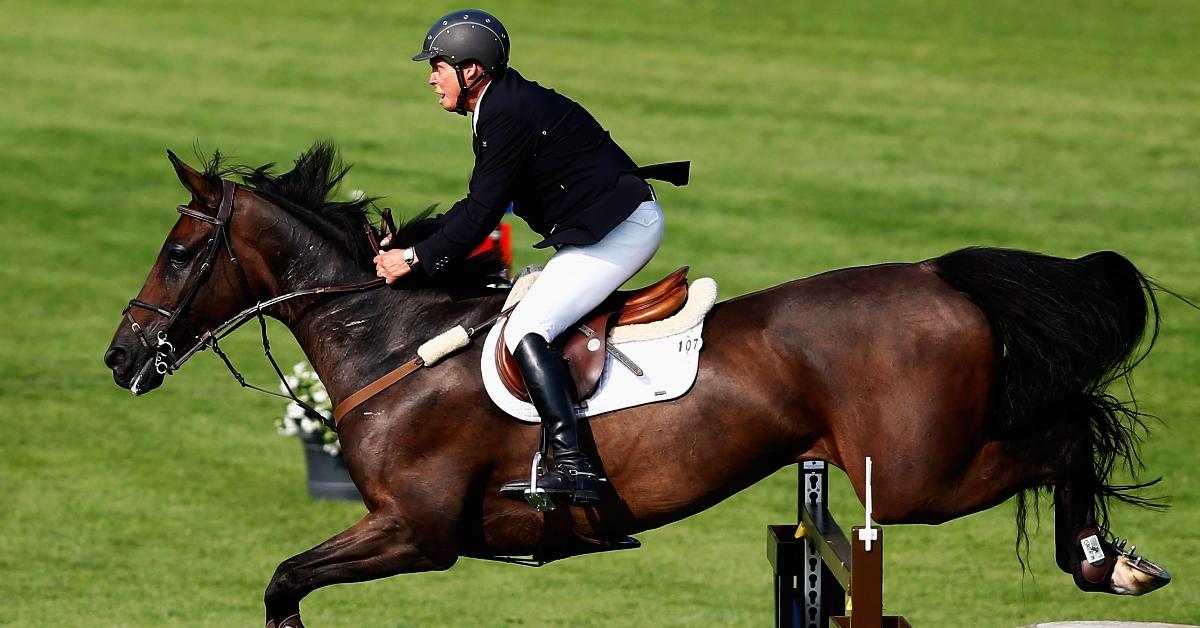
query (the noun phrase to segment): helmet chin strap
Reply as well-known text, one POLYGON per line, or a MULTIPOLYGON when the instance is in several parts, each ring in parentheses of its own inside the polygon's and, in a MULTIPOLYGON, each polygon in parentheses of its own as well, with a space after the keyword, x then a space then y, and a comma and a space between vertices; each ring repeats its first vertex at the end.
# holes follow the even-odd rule
POLYGON ((467 105, 470 90, 489 74, 486 70, 481 74, 468 86, 465 79, 461 65, 454 66, 460 89, 456 102, 454 111, 460 115, 466 116, 468 112, 467 105))

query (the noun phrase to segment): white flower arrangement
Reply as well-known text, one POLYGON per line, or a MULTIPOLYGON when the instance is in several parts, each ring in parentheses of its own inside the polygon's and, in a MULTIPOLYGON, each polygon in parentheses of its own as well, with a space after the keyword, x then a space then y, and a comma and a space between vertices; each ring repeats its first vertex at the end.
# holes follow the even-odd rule
MULTIPOLYGON (((299 436, 307 440, 324 442, 323 449, 327 454, 335 457, 341 455, 341 448, 337 433, 325 426, 323 422, 307 417, 303 408, 294 401, 287 403, 284 415, 275 421, 278 433, 284 436, 299 436)), ((307 362, 301 361, 294 365, 292 374, 285 376, 287 387, 281 381, 280 388, 282 394, 288 394, 287 386, 291 387, 297 398, 314 408, 328 419, 332 417, 332 404, 327 392, 316 373, 307 362)))

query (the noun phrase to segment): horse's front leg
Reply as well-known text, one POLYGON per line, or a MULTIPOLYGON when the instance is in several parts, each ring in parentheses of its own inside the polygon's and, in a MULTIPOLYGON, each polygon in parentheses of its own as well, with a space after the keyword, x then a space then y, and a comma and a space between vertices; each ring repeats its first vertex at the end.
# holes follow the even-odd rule
POLYGON ((332 584, 373 580, 399 574, 448 569, 459 558, 452 525, 434 525, 427 529, 417 530, 410 517, 404 516, 399 507, 384 507, 370 513, 353 526, 314 548, 290 558, 279 565, 266 589, 265 598, 267 628, 299 628, 303 626, 299 613, 299 602, 313 590, 332 584))

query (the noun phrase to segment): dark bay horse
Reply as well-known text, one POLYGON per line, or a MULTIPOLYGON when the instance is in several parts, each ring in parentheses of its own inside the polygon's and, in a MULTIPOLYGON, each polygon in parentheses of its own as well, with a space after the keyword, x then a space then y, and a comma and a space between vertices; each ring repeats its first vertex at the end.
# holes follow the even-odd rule
MULTIPOLYGON (((879 523, 941 523, 1040 489, 1054 490, 1058 565, 1084 590, 1139 594, 1165 584, 1169 575, 1120 548, 1107 533, 1107 503, 1113 498, 1145 504, 1111 479, 1115 464, 1141 467, 1136 450, 1142 415, 1106 393, 1106 385, 1128 373, 1145 330, 1157 331, 1158 312, 1148 280, 1126 259, 1109 251, 1069 260, 1010 250, 973 248, 918 263, 881 265, 835 271, 725 301, 710 311, 697 383, 683 398, 608 414, 585 422, 583 441, 608 478, 599 506, 541 513, 499 496, 500 483, 528 473, 540 428, 512 421, 486 399, 479 370, 481 342, 394 385, 347 415, 339 426, 343 455, 369 511, 359 523, 279 565, 265 592, 267 626, 300 626, 299 601, 321 586, 452 567, 459 557, 529 556, 549 560, 612 548, 611 541, 678 520, 710 507, 786 465, 820 458, 843 469, 862 499, 866 456, 873 456, 875 517, 879 523)), ((297 290, 370 281, 374 252, 361 226, 369 202, 335 203, 327 198, 344 174, 331 146, 321 144, 302 155, 291 172, 275 177, 265 168, 222 168, 216 157, 202 173, 169 156, 191 196, 104 358, 118 385, 142 394, 162 384, 162 352, 186 347, 245 307, 297 290), (242 186, 221 178, 241 174, 242 186)), ((292 299, 270 307, 269 314, 288 325, 336 403, 413 356, 417 345, 454 325, 478 323, 499 311, 506 292, 486 287, 494 266, 470 259, 431 278, 417 272, 390 287, 292 299)), ((403 226, 398 244, 419 240, 437 225, 427 218, 403 226)), ((1018 539, 1024 535, 1024 503, 1019 502, 1018 539)))

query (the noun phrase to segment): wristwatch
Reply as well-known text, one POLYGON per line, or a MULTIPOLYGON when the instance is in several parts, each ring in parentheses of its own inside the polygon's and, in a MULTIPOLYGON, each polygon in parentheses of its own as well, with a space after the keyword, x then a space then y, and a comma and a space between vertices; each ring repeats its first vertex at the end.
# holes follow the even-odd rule
POLYGON ((416 264, 416 257, 415 250, 413 247, 403 248, 402 252, 404 261, 410 268, 415 268, 416 264))

